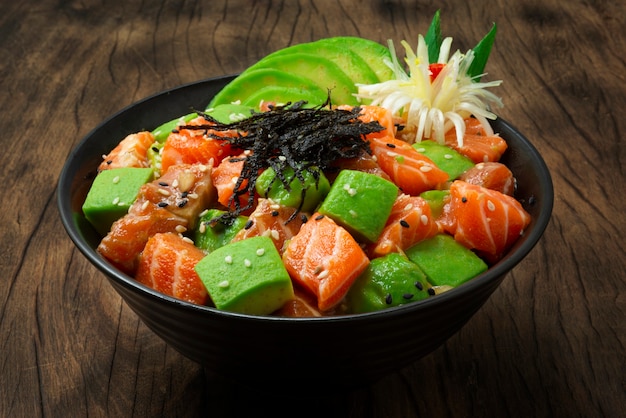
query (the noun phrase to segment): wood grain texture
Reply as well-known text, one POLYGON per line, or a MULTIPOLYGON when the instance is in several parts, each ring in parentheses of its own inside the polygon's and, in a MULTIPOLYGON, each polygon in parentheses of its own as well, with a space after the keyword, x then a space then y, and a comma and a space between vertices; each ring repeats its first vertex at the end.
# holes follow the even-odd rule
POLYGON ((44 0, 0 3, 0 118, 1 134, 0 173, 5 190, 0 203, 0 416, 15 417, 58 416, 261 416, 262 411, 295 416, 385 417, 538 416, 623 416, 626 403, 626 246, 621 236, 626 229, 624 210, 626 110, 626 7, 625 2, 533 0, 513 3, 502 0, 452 1, 442 5, 429 1, 199 1, 44 0), (330 36, 355 35, 379 41, 408 39, 413 44, 440 6, 444 33, 453 36, 459 50, 470 48, 496 21, 499 27, 495 48, 487 67, 490 77, 506 80, 498 91, 506 105, 498 113, 530 137, 551 168, 556 194, 553 218, 543 239, 466 326, 433 354, 367 388, 316 400, 272 399, 249 390, 225 385, 167 346, 139 321, 104 279, 75 249, 63 230, 56 211, 55 185, 64 161, 77 142, 106 117, 137 100, 164 89, 218 75, 236 73, 277 48, 330 36))

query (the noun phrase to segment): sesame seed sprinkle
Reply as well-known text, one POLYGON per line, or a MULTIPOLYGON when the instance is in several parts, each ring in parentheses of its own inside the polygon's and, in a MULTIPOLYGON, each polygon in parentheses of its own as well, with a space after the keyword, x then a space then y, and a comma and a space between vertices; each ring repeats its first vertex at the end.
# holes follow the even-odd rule
POLYGON ((181 233, 183 233, 187 231, 187 228, 185 226, 181 225, 177 225, 175 228, 176 232, 181 233))
POLYGON ((420 167, 420 171, 425 172, 423 173, 429 172, 433 169, 432 166, 428 165, 423 165, 420 167))
POLYGON ((170 196, 170 192, 168 190, 162 189, 158 189, 158 193, 162 195, 168 197, 166 196, 170 196))
POLYGON ((432 296, 436 295, 436 292, 434 288, 430 287, 429 289, 428 287, 428 293, 431 297, 432 296))
POLYGON ((248 259, 244 259, 244 263, 245 267, 251 267, 252 264, 250 260, 248 259))
POLYGON ((223 281, 218 284, 218 287, 222 288, 226 288, 229 287, 229 282, 226 280, 223 281))
POLYGON ((112 202, 113 205, 117 205, 119 203, 120 199, 119 197, 115 197, 112 202))
POLYGON ((349 214, 353 217, 357 217, 358 216, 357 212, 353 210, 349 210, 349 214))
POLYGON ((429 220, 428 216, 424 214, 423 213, 420 217, 420 221, 421 221, 423 225, 427 225, 429 220))
POLYGON ((496 207, 494 203, 490 200, 488 200, 487 203, 487 207, 491 212, 495 211, 496 207))
POLYGON ((396 148, 396 145, 391 143, 387 143, 386 146, 390 148, 396 148))
POLYGON ((414 285, 418 290, 422 291, 423 289, 423 284, 421 282, 417 281, 414 284, 414 285))
POLYGON ((170 204, 166 203, 168 202, 162 201, 158 203, 157 206, 163 208, 167 207, 170 204))
POLYGON ((444 158, 450 160, 448 159, 452 159, 454 157, 450 154, 444 154, 444 158))
POLYGON ((279 232, 275 230, 271 230, 271 237, 275 240, 279 240, 280 236, 279 232))
POLYGON ((199 226, 199 231, 202 235, 203 234, 206 232, 206 224, 205 222, 201 222, 199 226))
POLYGON ((403 298, 407 300, 408 300, 412 299, 414 295, 411 293, 405 293, 404 295, 403 293, 403 298))
POLYGON ((385 297, 385 303, 389 305, 392 304, 393 300, 393 298, 391 294, 389 292, 385 297))
POLYGON ((256 250, 256 254, 257 256, 261 256, 265 254, 265 250, 264 248, 260 248, 256 250))
POLYGON ((231 255, 226 255, 224 259, 225 263, 230 264, 232 264, 233 260, 231 255))
POLYGON ((246 230, 247 230, 251 228, 253 226, 254 222, 251 220, 249 220, 245 223, 244 228, 246 230))
POLYGON ((329 271, 327 270, 321 270, 318 275, 319 280, 320 279, 323 279, 327 277, 329 275, 329 271))
POLYGON ((170 185, 166 182, 161 181, 157 183, 159 184, 159 185, 163 187, 167 187, 170 185))
POLYGON ((402 219, 403 220, 399 220, 401 221, 399 222, 401 226, 405 228, 409 228, 410 226, 408 222, 406 220, 402 219))
POLYGON ((118 184, 120 180, 120 177, 119 176, 115 176, 112 180, 112 181, 114 184, 118 184))
POLYGON ((145 211, 148 207, 150 203, 150 201, 146 201, 148 200, 144 201, 141 207, 142 211, 145 211))
POLYGON ((188 237, 182 237, 182 240, 190 244, 194 245, 194 241, 188 237))

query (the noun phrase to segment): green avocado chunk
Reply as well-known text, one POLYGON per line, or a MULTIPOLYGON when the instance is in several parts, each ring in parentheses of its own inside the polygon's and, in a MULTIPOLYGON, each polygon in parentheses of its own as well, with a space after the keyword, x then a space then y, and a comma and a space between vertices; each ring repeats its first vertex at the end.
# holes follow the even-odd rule
POLYGON ((197 117, 197 113, 189 113, 191 114, 184 115, 180 117, 164 123, 152 131, 152 133, 155 139, 156 143, 164 143, 171 132, 178 126, 186 123, 197 117))
POLYGON ((444 206, 448 199, 450 195, 450 190, 429 190, 424 192, 419 195, 429 204, 431 211, 431 216, 436 219, 442 215, 444 206))
POLYGON ((284 105, 288 103, 295 103, 301 101, 308 102, 302 107, 311 108, 323 105, 328 100, 328 93, 321 90, 322 89, 311 90, 303 88, 278 86, 265 86, 248 96, 242 104, 260 111, 261 102, 271 102, 280 105, 284 105))
POLYGON ((357 279, 345 297, 350 310, 355 313, 371 312, 428 298, 427 290, 430 286, 425 275, 416 264, 412 262, 405 256, 398 253, 391 253, 385 256, 371 260, 367 268, 357 279))
POLYGON ((309 78, 316 85, 323 90, 330 91, 332 103, 339 105, 341 104, 358 105, 357 99, 353 96, 357 91, 353 81, 339 66, 332 61, 319 54, 297 53, 284 53, 276 56, 266 57, 245 71, 254 71, 260 69, 273 69, 286 72, 309 78))
POLYGON ((293 169, 289 167, 283 171, 283 175, 289 186, 289 190, 277 176, 274 169, 270 167, 263 172, 256 180, 256 190, 259 195, 264 196, 279 204, 299 209, 304 212, 312 212, 327 194, 330 189, 330 183, 322 171, 314 167, 302 172, 304 183, 296 177, 293 169))
POLYGON ((319 208, 318 212, 329 217, 345 228, 358 240, 364 240, 370 242, 375 242, 383 229, 399 191, 398 187, 391 182, 373 174, 354 170, 342 170, 337 177, 326 197, 319 208))
POLYGON ((252 107, 242 104, 227 103, 215 106, 215 107, 206 109, 206 113, 219 122, 227 124, 239 121, 251 116, 252 107))
POLYGON ((234 242, 219 248, 206 256, 196 264, 195 270, 204 284, 217 309, 254 315, 269 315, 294 297, 294 291, 290 277, 284 266, 280 255, 276 249, 271 238, 260 236, 234 242))
POLYGON ((125 215, 136 198, 142 185, 150 181, 153 176, 153 170, 149 168, 124 168, 107 169, 99 173, 96 177, 88 193, 82 208, 85 217, 94 227, 99 234, 106 235, 109 231, 113 222, 125 215))
POLYGON ((193 239, 195 246, 209 253, 215 251, 216 249, 228 244, 245 225, 248 219, 246 216, 239 216, 235 218, 231 224, 226 224, 218 221, 210 222, 220 216, 226 213, 226 211, 215 209, 211 209, 202 215, 194 231, 193 239))
POLYGON ((295 88, 312 91, 327 97, 328 92, 325 89, 321 88, 310 79, 305 76, 271 68, 260 68, 254 70, 248 69, 242 73, 216 94, 209 104, 207 109, 213 108, 221 104, 228 104, 237 102, 242 103, 246 102, 248 98, 254 94, 259 90, 267 86, 281 86, 285 88, 295 88))
MULTIPOLYGON (((386 64, 386 61, 391 62, 391 55, 389 49, 377 42, 368 39, 356 37, 344 36, 324 39, 319 41, 321 43, 327 43, 345 50, 349 50, 359 55, 367 64, 376 75, 380 82, 392 79, 394 76, 393 70, 386 64)), ((368 82, 362 81, 355 82, 366 84, 368 82)))
POLYGON ((448 286, 455 287, 473 278, 488 269, 487 264, 473 252, 454 240, 452 236, 444 234, 440 234, 423 241, 409 248, 405 252, 409 259, 418 265, 422 271, 426 274, 429 282, 434 286, 448 286))
POLYGON ((448 173, 450 180, 456 179, 466 171, 474 166, 474 162, 470 159, 447 146, 430 140, 426 140, 414 144, 413 146, 417 151, 431 159, 438 168, 448 173))

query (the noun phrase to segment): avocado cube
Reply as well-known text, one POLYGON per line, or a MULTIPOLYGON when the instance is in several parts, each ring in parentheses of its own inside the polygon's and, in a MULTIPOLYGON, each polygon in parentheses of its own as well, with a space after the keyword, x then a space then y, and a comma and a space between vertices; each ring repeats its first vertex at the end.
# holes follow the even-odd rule
POLYGON ((445 145, 430 140, 426 140, 414 144, 413 147, 419 152, 432 160, 438 168, 448 173, 450 179, 452 180, 457 178, 466 171, 474 166, 474 162, 472 160, 453 149, 445 145))
POLYGON ((282 262, 281 257, 275 247, 271 238, 263 236, 259 236, 234 242, 219 248, 209 254, 196 264, 195 269, 216 307, 222 310, 254 315, 267 315, 277 310, 294 297, 293 286, 289 275, 282 262))
POLYGON ((319 203, 326 196, 330 189, 330 183, 322 171, 315 167, 303 170, 302 175, 304 183, 296 176, 293 168, 289 167, 282 171, 283 177, 288 186, 276 175, 276 171, 270 167, 263 172, 256 180, 256 190, 259 195, 264 196, 281 205, 300 209, 305 212, 313 212, 319 203))
POLYGON ((383 257, 372 259, 366 270, 360 275, 350 289, 346 297, 347 304, 352 312, 357 313, 371 312, 424 299, 429 296, 427 290, 430 286, 425 275, 418 266, 405 256, 398 253, 391 253, 383 257))
POLYGON ((96 177, 87 195, 82 208, 85 217, 94 227, 99 234, 106 235, 109 231, 113 222, 125 215, 136 198, 142 185, 150 181, 153 176, 153 170, 149 168, 128 168, 124 167, 101 171, 96 177))
POLYGON ((317 211, 329 217, 345 228, 358 240, 364 240, 370 242, 375 242, 383 229, 399 191, 398 187, 391 182, 373 174, 352 170, 344 170, 339 173, 328 194, 317 211))
POLYGON ((442 214, 445 203, 449 200, 450 192, 449 190, 431 190, 420 193, 420 195, 429 205, 431 210, 431 214, 433 218, 439 218, 442 214))
POLYGON ((220 216, 226 214, 226 211, 215 209, 211 209, 202 215, 194 231, 193 239, 195 246, 207 252, 213 252, 218 248, 228 244, 245 225, 248 219, 246 216, 238 216, 229 224, 214 220, 220 216))
POLYGON ((434 286, 448 286, 455 287, 473 278, 488 269, 487 265, 483 260, 470 250, 454 240, 452 236, 444 234, 440 234, 428 239, 420 242, 406 250, 405 252, 409 259, 418 265, 422 271, 426 274, 429 282, 434 286))

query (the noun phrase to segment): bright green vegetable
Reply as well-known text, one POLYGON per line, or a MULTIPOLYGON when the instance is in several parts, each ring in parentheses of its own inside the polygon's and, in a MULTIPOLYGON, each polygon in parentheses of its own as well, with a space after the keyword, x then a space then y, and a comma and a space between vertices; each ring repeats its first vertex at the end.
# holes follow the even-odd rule
POLYGON ((233 219, 232 223, 227 224, 217 221, 212 222, 214 219, 224 215, 226 211, 215 209, 210 209, 201 217, 197 226, 194 232, 193 241, 197 247, 207 252, 212 252, 221 247, 229 243, 244 226, 248 218, 244 216, 239 216, 233 219))
POLYGON ((416 150, 433 161, 438 168, 448 173, 450 180, 453 180, 459 177, 460 175, 474 166, 474 164, 472 160, 447 146, 430 140, 425 140, 413 145, 416 150))
POLYGON ((330 189, 330 183, 322 171, 314 167, 305 170, 301 173, 304 183, 296 177, 293 169, 289 166, 283 171, 282 176, 286 182, 283 182, 277 175, 273 168, 269 167, 256 179, 256 189, 260 196, 264 196, 281 205, 297 208, 305 212, 312 212, 328 193, 330 189), (288 183, 288 187, 284 185, 288 183))

